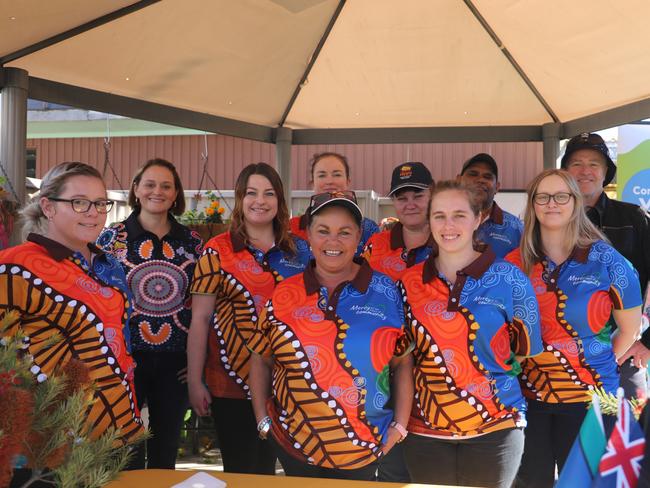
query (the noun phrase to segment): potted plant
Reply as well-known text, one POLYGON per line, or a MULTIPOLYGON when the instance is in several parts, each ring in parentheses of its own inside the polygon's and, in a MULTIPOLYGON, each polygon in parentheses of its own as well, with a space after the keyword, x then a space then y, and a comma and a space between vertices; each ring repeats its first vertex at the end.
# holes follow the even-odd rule
POLYGON ((194 197, 195 201, 194 209, 185 211, 179 218, 180 222, 196 232, 200 235, 204 242, 207 242, 210 238, 228 230, 229 223, 223 220, 225 209, 220 203, 219 197, 213 191, 208 191, 203 194, 198 191, 194 197), (200 210, 198 209, 202 200, 205 200, 205 205, 200 210))

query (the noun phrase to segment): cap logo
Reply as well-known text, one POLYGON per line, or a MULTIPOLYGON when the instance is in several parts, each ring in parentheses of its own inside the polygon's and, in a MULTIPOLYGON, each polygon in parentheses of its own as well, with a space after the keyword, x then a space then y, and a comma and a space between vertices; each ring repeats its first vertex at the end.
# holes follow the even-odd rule
POLYGON ((406 179, 411 178, 412 174, 412 167, 409 165, 402 165, 400 169, 400 179, 406 179))
POLYGON ((582 142, 587 142, 589 138, 590 134, 586 132, 580 134, 580 138, 584 141, 582 142))

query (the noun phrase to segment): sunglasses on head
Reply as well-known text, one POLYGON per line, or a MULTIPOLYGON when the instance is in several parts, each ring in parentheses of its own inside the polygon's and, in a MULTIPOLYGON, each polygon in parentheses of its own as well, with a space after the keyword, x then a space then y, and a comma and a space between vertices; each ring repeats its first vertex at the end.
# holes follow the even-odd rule
POLYGON ((313 195, 310 200, 310 208, 317 208, 330 201, 344 199, 352 202, 357 205, 357 201, 355 193, 353 191, 345 190, 347 191, 326 192, 313 195))

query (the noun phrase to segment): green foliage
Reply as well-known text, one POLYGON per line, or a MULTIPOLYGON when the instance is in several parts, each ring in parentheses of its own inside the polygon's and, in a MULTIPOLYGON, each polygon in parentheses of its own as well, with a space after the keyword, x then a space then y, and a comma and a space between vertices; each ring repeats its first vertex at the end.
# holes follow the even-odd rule
MULTIPOLYGON (((618 416, 618 401, 615 395, 607 392, 602 388, 594 388, 594 396, 597 396, 599 400, 601 412, 607 415, 618 416)), ((630 404, 631 410, 637 420, 638 420, 646 401, 645 399, 631 398, 633 399, 625 400, 630 404)))
POLYGON ((187 225, 209 223, 223 223, 223 215, 225 211, 225 208, 221 206, 217 195, 211 191, 207 191, 203 196, 199 191, 194 197, 197 203, 197 207, 200 202, 205 198, 207 198, 205 207, 201 210, 186 210, 179 218, 179 220, 182 224, 187 225))

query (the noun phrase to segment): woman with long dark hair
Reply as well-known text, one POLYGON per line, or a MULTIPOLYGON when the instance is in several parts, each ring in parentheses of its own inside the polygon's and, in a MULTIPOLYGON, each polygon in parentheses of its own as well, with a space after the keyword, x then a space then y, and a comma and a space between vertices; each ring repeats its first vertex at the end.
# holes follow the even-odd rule
POLYGON ((242 170, 235 185, 235 203, 230 230, 208 241, 196 266, 191 291, 193 295, 192 318, 188 344, 188 380, 191 405, 199 415, 207 415, 212 412, 221 450, 225 472, 273 474, 276 456, 268 445, 258 438, 255 419, 249 398, 250 352, 245 345, 255 327, 262 307, 280 281, 304 270, 310 258, 309 244, 289 233, 289 215, 280 178, 275 169, 265 163, 250 164, 242 170))

